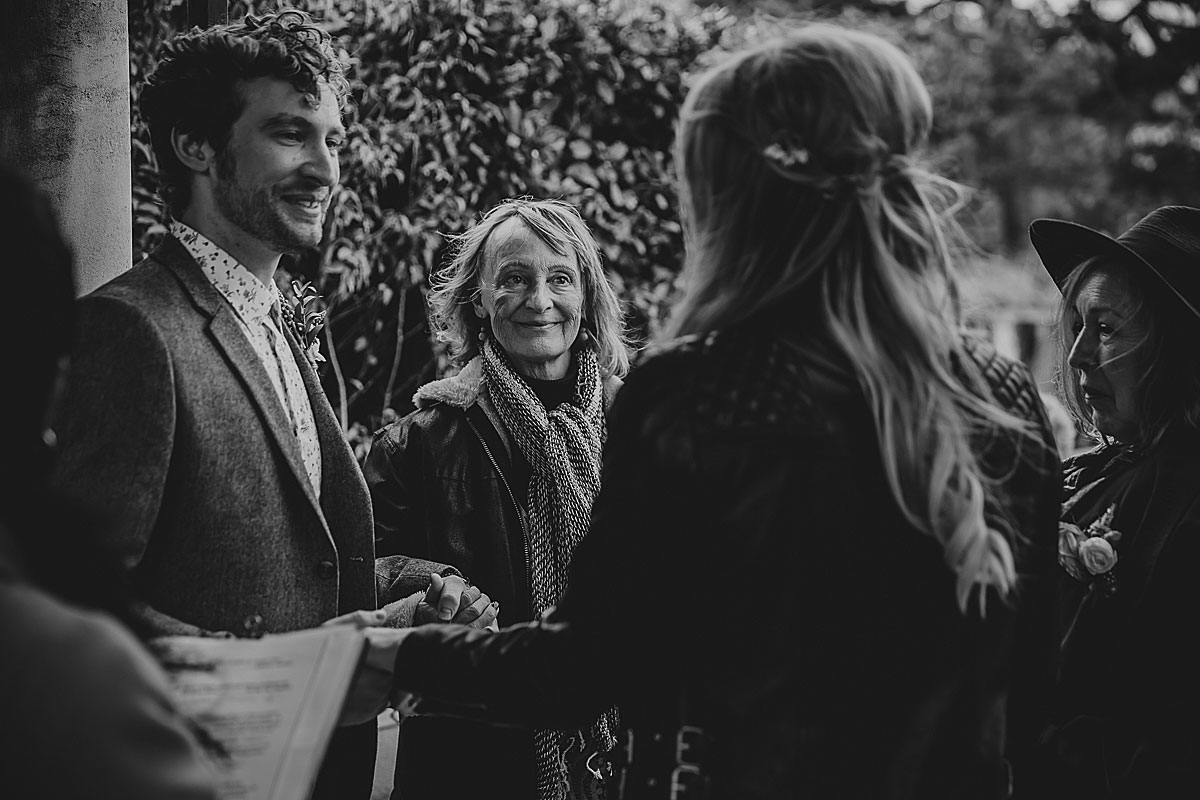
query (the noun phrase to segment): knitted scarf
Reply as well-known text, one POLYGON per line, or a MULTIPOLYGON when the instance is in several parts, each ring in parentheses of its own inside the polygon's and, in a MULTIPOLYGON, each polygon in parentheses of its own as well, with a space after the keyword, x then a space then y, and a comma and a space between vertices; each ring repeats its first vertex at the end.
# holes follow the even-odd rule
MULTIPOLYGON (((592 505, 600 487, 600 458, 605 432, 602 385, 594 352, 584 347, 576 355, 578 375, 573 399, 548 412, 526 382, 519 376, 489 337, 482 348, 484 374, 492 402, 505 428, 531 466, 527 508, 532 603, 536 614, 559 602, 566 587, 571 556, 589 529, 592 505)), ((567 796, 569 777, 564 753, 577 733, 539 729, 535 734, 539 800, 561 800, 567 796)), ((615 707, 606 712, 593 724, 585 745, 605 753, 614 747, 618 721, 615 707)))

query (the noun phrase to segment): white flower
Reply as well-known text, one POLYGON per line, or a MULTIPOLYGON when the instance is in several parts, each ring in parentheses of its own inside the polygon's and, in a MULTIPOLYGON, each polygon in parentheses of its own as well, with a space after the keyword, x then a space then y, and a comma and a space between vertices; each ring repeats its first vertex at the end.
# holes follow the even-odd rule
POLYGON ((318 363, 324 362, 326 359, 320 352, 320 339, 311 342, 306 349, 306 354, 315 367, 318 363))
POLYGON ((1112 504, 1098 517, 1083 529, 1071 522, 1059 521, 1058 559, 1061 566, 1074 578, 1087 584, 1099 578, 1100 589, 1106 597, 1116 591, 1116 576, 1112 571, 1118 561, 1116 546, 1122 539, 1121 532, 1112 528, 1111 524, 1117 508, 1112 504))
POLYGON ((1077 525, 1066 522, 1059 523, 1058 561, 1073 578, 1086 581, 1087 577, 1079 560, 1080 543, 1088 537, 1077 525))
POLYGON ((780 143, 772 143, 763 149, 762 154, 767 158, 785 167, 791 167, 806 164, 809 159, 809 152, 803 148, 791 148, 785 149, 780 143))
POLYGON ((1108 540, 1101 536, 1094 536, 1085 539, 1079 545, 1079 559, 1088 572, 1095 576, 1109 572, 1117 562, 1117 554, 1108 540))

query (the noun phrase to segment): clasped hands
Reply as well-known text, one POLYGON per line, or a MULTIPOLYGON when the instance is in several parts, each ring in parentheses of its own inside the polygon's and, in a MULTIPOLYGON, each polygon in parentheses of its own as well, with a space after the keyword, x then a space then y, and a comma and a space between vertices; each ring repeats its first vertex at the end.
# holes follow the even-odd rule
POLYGON ((413 626, 431 623, 450 623, 463 624, 482 629, 497 630, 499 606, 477 587, 471 585, 462 577, 455 575, 444 577, 434 573, 424 597, 417 605, 413 618, 413 626))
MULTIPOLYGON (((441 576, 433 572, 429 586, 412 611, 411 623, 413 627, 434 623, 460 624, 481 629, 498 630, 499 603, 494 602, 483 592, 458 575, 441 576)), ((386 610, 360 610, 347 613, 326 621, 324 625, 341 624, 351 624, 361 629, 383 625, 388 618, 386 610)), ((390 604, 388 609, 405 602, 412 603, 411 599, 390 604)))
MULTIPOLYGON (((365 631, 367 640, 363 659, 342 708, 339 724, 345 725, 365 723, 389 706, 405 714, 414 712, 417 705, 416 698, 395 688, 392 679, 397 649, 411 629, 379 628, 387 616, 385 611, 363 611, 352 612, 330 620, 325 624, 351 624, 365 631)), ((498 605, 477 587, 471 586, 463 577, 452 575, 445 578, 433 573, 429 586, 417 606, 412 619, 413 626, 434 623, 455 623, 494 631, 498 629, 498 605)))

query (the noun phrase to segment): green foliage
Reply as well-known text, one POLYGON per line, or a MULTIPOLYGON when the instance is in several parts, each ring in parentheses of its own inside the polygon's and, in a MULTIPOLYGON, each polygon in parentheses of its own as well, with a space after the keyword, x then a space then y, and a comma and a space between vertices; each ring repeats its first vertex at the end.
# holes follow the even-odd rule
MULTIPOLYGON (((284 266, 281 289, 295 276, 314 282, 327 302, 321 375, 353 443, 360 447, 378 423, 410 408, 412 390, 446 366, 424 322, 428 279, 445 258, 447 242, 497 201, 522 194, 560 198, 578 205, 597 236, 637 336, 657 333, 674 293, 683 251, 669 150, 687 77, 726 46, 765 35, 779 22, 752 15, 741 20, 703 0, 299 0, 340 42, 354 63, 343 172, 321 249, 284 266)), ((772 12, 816 16, 885 34, 913 54, 935 101, 934 154, 942 171, 980 190, 970 227, 986 249, 1021 258, 1029 219, 1055 215, 1114 231, 1166 201, 1200 204, 1200 26, 1195 25, 1200 0, 1132 0, 1120 17, 1105 0, 1083 0, 1065 17, 1042 3, 1014 5, 1008 0, 945 0, 907 5, 889 0, 769 0, 772 12)), ((135 253, 146 252, 163 232, 148 138, 135 108, 139 87, 162 40, 187 24, 184 0, 130 0, 135 253)), ((277 9, 277 0, 230 3, 232 16, 277 9)), ((742 10, 764 5, 752 0, 734 4, 742 10)))
POLYGON ((1200 202, 1200 115, 1196 101, 1200 62, 1200 28, 1196 21, 1200 0, 1138 0, 1125 5, 1083 0, 1064 17, 1043 2, 1018 8, 1005 0, 961 0, 936 4, 915 18, 910 39, 935 98, 939 146, 967 182, 986 190, 995 227, 984 243, 1013 254, 1026 248, 1025 227, 1037 216, 1060 216, 1108 230, 1122 229, 1159 204, 1200 202))
MULTIPOLYGON (((288 267, 317 282, 329 306, 323 379, 355 443, 390 410, 403 413, 417 384, 436 375, 438 347, 428 341, 423 302, 430 274, 442 263, 448 241, 501 199, 521 195, 560 198, 577 205, 595 233, 638 336, 652 335, 663 317, 682 258, 682 237, 672 185, 671 140, 686 73, 699 56, 713 46, 732 20, 720 10, 698 11, 686 3, 588 3, 569 0, 312 0, 305 5, 353 56, 352 98, 341 185, 335 194, 322 250, 288 267)), ((146 137, 135 116, 135 241, 143 252, 163 227, 151 202, 146 137)), ((135 83, 151 65, 153 49, 172 24, 164 16, 148 38, 133 37, 132 73, 135 83)), ((277 3, 231 3, 231 15, 275 9, 277 3)), ((178 11, 179 0, 168 0, 159 8, 178 11)))
POLYGON ((185 29, 187 18, 187 0, 128 0, 131 120, 133 251, 135 262, 152 249, 166 232, 163 222, 163 210, 157 195, 158 182, 148 129, 141 117, 138 106, 142 83, 154 67, 154 55, 161 44, 177 31, 185 29))
POLYGON ((1111 161, 1119 148, 1120 132, 1109 122, 1086 113, 1103 86, 1103 77, 1112 60, 1105 51, 1063 26, 1058 17, 1047 17, 1004 3, 961 2, 940 5, 914 20, 907 39, 933 95, 935 107, 934 144, 946 170, 972 185, 986 189, 984 219, 975 232, 986 248, 1015 254, 1027 247, 1026 228, 1032 216, 1065 210, 1082 218, 1102 215, 1111 192, 1111 171, 1094 167, 1111 161), (1046 190, 1071 199, 1055 208, 1034 209, 1033 194, 1046 190))

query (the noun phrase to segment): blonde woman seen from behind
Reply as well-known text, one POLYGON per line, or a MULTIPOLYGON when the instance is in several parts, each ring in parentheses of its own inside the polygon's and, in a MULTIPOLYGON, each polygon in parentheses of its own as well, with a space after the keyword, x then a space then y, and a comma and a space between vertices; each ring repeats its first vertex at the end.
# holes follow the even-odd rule
POLYGON ((424 698, 463 703, 496 722, 578 721, 616 701, 630 730, 612 783, 625 797, 782 798, 1004 798, 1012 780, 1004 752, 1006 727, 1024 727, 1042 661, 1022 649, 1037 642, 1043 621, 1023 613, 1053 569, 1057 463, 1051 431, 1028 371, 963 335, 950 256, 955 230, 942 203, 952 185, 919 167, 919 152, 932 126, 930 97, 906 55, 877 36, 826 25, 812 25, 730 56, 695 82, 681 111, 676 152, 687 247, 683 299, 674 312, 674 336, 633 369, 613 406, 592 530, 574 555, 568 591, 549 619, 488 635, 426 628, 396 638, 395 684, 424 698))

